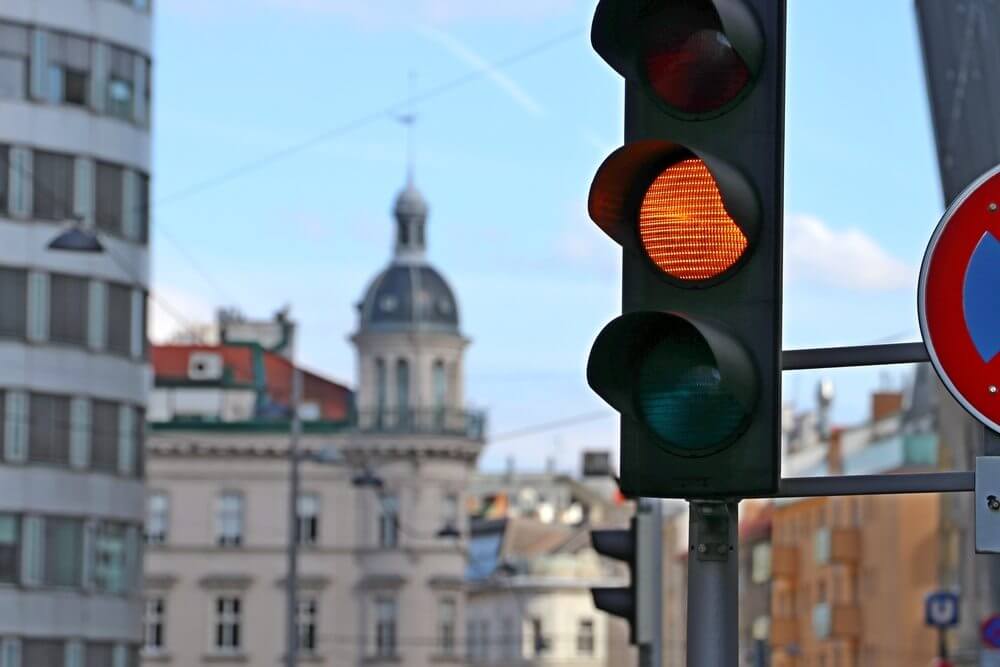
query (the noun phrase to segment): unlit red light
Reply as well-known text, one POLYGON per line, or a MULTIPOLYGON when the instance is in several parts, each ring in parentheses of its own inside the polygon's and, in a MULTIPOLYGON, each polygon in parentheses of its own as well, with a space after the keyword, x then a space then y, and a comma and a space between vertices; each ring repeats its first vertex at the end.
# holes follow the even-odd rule
POLYGON ((692 158, 673 164, 656 177, 644 196, 640 211, 639 222, 641 242, 648 256, 662 271, 677 279, 687 281, 702 281, 716 277, 732 267, 746 251, 748 239, 726 210, 714 178, 701 160, 692 158))

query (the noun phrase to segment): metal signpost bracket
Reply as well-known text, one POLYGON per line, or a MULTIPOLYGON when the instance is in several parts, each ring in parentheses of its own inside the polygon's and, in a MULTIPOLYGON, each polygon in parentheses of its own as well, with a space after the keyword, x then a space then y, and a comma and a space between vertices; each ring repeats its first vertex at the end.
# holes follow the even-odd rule
POLYGON ((975 519, 975 548, 977 553, 1000 553, 1000 456, 982 456, 976 458, 974 511, 975 519))
POLYGON ((687 617, 687 664, 702 667, 731 667, 738 664, 738 501, 691 500, 690 504, 687 617))

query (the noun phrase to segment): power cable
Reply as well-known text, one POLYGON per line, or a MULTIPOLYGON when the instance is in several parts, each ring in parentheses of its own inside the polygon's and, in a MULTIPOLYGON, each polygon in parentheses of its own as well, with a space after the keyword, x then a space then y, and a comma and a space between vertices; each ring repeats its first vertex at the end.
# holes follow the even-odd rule
POLYGON ((480 79, 496 70, 505 68, 559 45, 583 33, 584 29, 576 28, 560 34, 520 51, 472 70, 455 78, 408 97, 324 131, 312 137, 237 166, 217 175, 183 188, 158 199, 154 203, 155 208, 184 199, 242 176, 368 125, 385 117, 395 117, 402 108, 438 97, 480 79))
POLYGON ((520 438, 570 426, 591 422, 612 417, 615 413, 605 410, 584 413, 558 420, 540 423, 502 433, 489 439, 489 443, 520 438))

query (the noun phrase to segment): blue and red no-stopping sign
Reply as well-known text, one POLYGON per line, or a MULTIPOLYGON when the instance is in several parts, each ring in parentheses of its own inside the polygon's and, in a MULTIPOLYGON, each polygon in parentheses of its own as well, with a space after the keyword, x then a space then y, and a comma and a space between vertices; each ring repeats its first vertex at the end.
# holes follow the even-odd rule
POLYGON ((919 283, 918 307, 921 330, 930 358, 942 380, 958 401, 986 426, 1000 432, 1000 165, 983 176, 965 190, 946 211, 932 237, 925 253, 919 283))

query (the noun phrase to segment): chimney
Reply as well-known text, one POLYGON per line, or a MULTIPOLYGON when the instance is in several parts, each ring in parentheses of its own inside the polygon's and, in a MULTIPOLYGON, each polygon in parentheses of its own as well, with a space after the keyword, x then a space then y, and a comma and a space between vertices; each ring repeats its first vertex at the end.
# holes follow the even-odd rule
POLYGON ((872 421, 875 422, 895 414, 901 411, 903 406, 903 393, 896 391, 877 391, 872 394, 872 421))
POLYGON ((833 475, 843 474, 843 457, 841 444, 842 440, 842 429, 833 427, 830 431, 827 452, 827 462, 828 474, 833 475))

